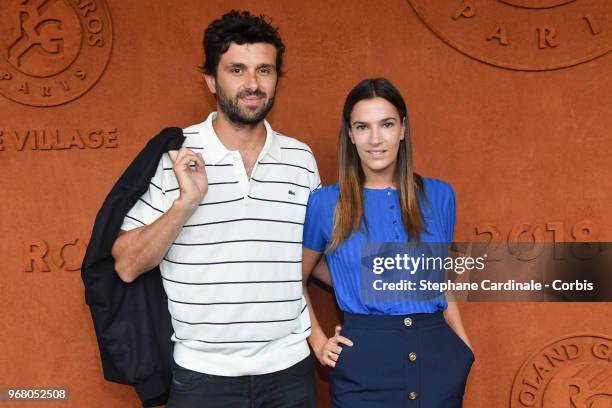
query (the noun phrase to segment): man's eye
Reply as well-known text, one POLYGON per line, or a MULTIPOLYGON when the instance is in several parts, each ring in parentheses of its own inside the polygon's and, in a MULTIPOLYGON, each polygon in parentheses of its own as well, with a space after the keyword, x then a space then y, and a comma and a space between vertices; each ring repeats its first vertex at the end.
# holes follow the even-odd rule
POLYGON ((272 73, 272 70, 269 68, 262 68, 261 70, 260 68, 260 73, 264 75, 268 75, 272 73))
POLYGON ((230 72, 234 74, 238 74, 242 71, 241 70, 240 68, 232 68, 231 67, 230 72))

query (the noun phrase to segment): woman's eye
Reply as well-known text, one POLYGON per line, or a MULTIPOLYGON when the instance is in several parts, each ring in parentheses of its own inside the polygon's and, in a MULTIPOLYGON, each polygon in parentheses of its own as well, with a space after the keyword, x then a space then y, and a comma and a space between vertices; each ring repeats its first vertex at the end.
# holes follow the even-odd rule
POLYGON ((393 127, 394 123, 392 122, 386 122, 388 123, 384 123, 383 126, 383 127, 388 128, 389 128, 393 127))
POLYGON ((357 125, 356 128, 358 130, 363 130, 367 127, 364 125, 357 125))

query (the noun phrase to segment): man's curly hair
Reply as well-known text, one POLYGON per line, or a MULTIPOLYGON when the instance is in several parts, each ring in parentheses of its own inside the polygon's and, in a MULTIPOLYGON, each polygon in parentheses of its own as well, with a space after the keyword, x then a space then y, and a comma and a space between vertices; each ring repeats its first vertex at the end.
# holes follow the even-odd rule
POLYGON ((204 65, 199 68, 204 74, 216 76, 219 62, 222 54, 226 53, 232 42, 240 45, 244 44, 265 43, 274 45, 276 49, 276 70, 279 77, 282 75, 282 64, 285 47, 282 41, 277 28, 272 26, 264 15, 255 16, 247 11, 242 11, 232 10, 213 22, 205 29, 203 43, 205 58, 204 65))

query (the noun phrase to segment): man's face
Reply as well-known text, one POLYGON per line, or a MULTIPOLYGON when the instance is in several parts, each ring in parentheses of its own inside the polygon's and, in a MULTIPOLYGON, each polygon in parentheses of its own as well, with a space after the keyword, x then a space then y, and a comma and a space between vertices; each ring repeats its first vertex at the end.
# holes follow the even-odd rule
POLYGON ((221 56, 217 70, 216 77, 206 75, 206 80, 210 90, 217 95, 218 109, 222 111, 232 123, 242 126, 253 126, 262 121, 273 106, 277 81, 276 56, 276 49, 272 44, 260 43, 238 45, 235 43, 231 43, 226 53, 221 56))

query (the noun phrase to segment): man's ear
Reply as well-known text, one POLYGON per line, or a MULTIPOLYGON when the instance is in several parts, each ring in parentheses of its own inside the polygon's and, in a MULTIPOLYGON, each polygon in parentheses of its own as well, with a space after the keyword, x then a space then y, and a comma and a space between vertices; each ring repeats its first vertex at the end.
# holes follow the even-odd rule
POLYGON ((214 75, 204 74, 205 81, 207 85, 208 88, 212 94, 216 94, 216 79, 214 75))

